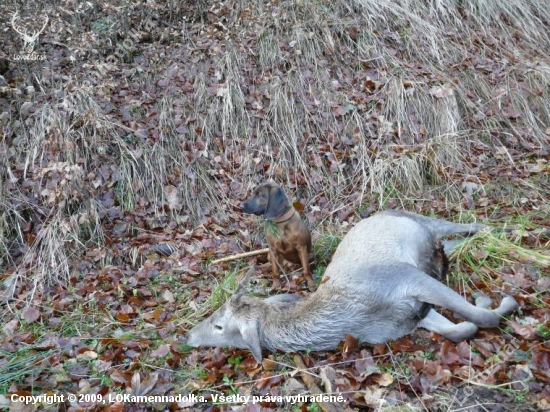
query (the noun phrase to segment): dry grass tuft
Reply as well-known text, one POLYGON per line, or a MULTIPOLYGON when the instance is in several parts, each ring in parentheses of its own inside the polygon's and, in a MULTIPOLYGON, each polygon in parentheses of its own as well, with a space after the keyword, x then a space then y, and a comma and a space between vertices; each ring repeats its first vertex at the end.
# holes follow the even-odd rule
MULTIPOLYGON (((94 164, 95 158, 116 159, 116 202, 124 211, 154 205, 156 228, 165 224, 167 213, 178 222, 198 222, 207 213, 214 213, 224 222, 236 194, 241 196, 259 180, 274 179, 294 190, 313 207, 321 195, 327 203, 321 206, 334 213, 343 205, 357 211, 367 203, 382 205, 443 197, 445 202, 462 202, 461 184, 477 174, 468 157, 473 142, 484 141, 487 161, 507 165, 515 163, 508 153, 549 148, 550 84, 550 32, 540 29, 550 22, 550 11, 543 0, 475 1, 458 3, 450 0, 424 2, 364 0, 302 0, 294 2, 276 1, 253 6, 238 0, 226 4, 227 19, 212 38, 220 41, 215 51, 196 60, 193 93, 168 93, 157 101, 159 139, 154 141, 141 131, 131 130, 104 114, 89 89, 76 87, 45 104, 28 119, 10 124, 3 134, 15 137, 13 145, 3 147, 9 156, 2 183, 11 183, 1 192, 0 257, 3 263, 13 262, 14 250, 27 254, 18 266, 17 276, 29 276, 37 270, 43 279, 55 281, 71 277, 71 258, 102 243, 101 204, 93 198, 107 182, 94 164), (31 222, 41 226, 40 235, 29 242, 23 228, 31 222), (23 178, 34 183, 22 189, 17 179, 15 165, 24 164, 23 178), (49 261, 38 270, 37 254, 49 261), (61 253, 72 241, 77 249, 61 253), (269 15, 269 25, 257 25, 269 15), (246 46, 236 39, 250 38, 246 46)), ((201 1, 187 11, 184 39, 199 54, 193 29, 212 29, 204 20, 206 11, 217 14, 220 4, 201 1)), ((131 81, 148 86, 165 68, 159 59, 153 70, 135 74, 131 81)), ((50 79, 37 79, 44 91, 60 88, 50 79)), ((531 192, 545 179, 532 180, 531 192)), ((127 33, 131 28, 117 25, 117 29, 127 33)), ((177 12, 170 4, 170 19, 177 12)), ((110 72, 101 70, 106 82, 110 72)), ((549 194, 540 192, 540 202, 549 194)))
POLYGON ((505 231, 499 232, 495 230, 487 231, 485 230, 480 232, 471 238, 467 239, 452 253, 451 257, 459 261, 467 261, 469 265, 473 265, 472 260, 466 255, 470 255, 480 254, 475 252, 483 251, 483 262, 497 262, 501 264, 505 264, 512 265, 518 261, 524 263, 533 265, 542 268, 550 267, 550 256, 533 249, 528 249, 520 245, 519 239, 509 240, 505 231))
MULTIPOLYGON (((517 268, 513 270, 522 272, 526 270, 540 277, 548 276, 548 269, 550 265, 550 255, 539 249, 529 249, 521 245, 521 234, 526 232, 521 229, 516 230, 515 239, 510 239, 506 232, 494 229, 490 231, 482 231, 471 238, 465 240, 460 246, 455 249, 451 255, 457 266, 453 276, 454 281, 462 285, 461 289, 477 290, 480 281, 490 287, 496 283, 502 283, 503 268, 517 268)), ((540 297, 524 289, 530 281, 521 280, 523 275, 512 276, 508 275, 507 281, 514 280, 511 286, 513 291, 519 291, 523 294, 532 296, 540 305, 545 305, 540 297)))

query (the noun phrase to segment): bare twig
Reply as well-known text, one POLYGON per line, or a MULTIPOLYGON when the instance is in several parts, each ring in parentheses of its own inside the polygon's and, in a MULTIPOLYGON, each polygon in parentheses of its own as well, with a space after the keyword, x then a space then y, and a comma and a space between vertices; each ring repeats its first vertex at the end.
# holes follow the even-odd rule
POLYGON ((268 253, 269 249, 270 248, 265 248, 260 250, 242 253, 222 258, 218 259, 215 260, 210 263, 211 265, 225 262, 239 259, 252 256, 268 253))

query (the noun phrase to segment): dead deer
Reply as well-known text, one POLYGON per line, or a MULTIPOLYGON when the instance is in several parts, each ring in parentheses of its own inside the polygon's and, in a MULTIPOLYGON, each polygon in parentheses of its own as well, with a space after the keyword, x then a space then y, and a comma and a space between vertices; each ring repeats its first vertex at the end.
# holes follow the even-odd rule
POLYGON ((496 327, 501 317, 511 314, 518 306, 513 297, 504 296, 498 308, 490 311, 491 299, 483 294, 478 297, 475 306, 438 280, 445 273, 446 259, 443 248, 456 247, 456 241, 441 243, 441 237, 458 234, 471 235, 483 228, 481 224, 457 224, 401 211, 385 211, 359 222, 344 238, 338 247, 317 291, 304 299, 296 295, 277 295, 264 300, 244 295, 253 268, 231 298, 216 312, 188 332, 185 342, 192 347, 208 346, 248 348, 258 363, 262 361, 262 347, 271 351, 327 350, 334 349, 346 334, 353 335, 362 342, 374 344, 396 339, 411 333, 418 327, 436 332, 453 341, 460 341, 473 337, 479 327, 496 327), (468 320, 455 324, 436 312, 433 305, 449 309, 468 320))

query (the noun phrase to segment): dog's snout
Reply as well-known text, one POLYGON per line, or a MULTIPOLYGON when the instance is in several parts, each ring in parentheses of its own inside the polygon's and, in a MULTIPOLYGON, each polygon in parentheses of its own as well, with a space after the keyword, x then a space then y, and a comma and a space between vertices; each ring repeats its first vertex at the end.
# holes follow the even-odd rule
POLYGON ((240 206, 241 211, 245 213, 249 213, 256 214, 256 207, 253 206, 254 199, 247 199, 247 200, 241 203, 240 206))

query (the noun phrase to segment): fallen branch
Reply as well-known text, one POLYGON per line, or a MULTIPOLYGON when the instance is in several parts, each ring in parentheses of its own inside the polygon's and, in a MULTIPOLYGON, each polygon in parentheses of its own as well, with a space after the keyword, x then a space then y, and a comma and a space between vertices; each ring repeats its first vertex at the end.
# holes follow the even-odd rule
MULTIPOLYGON (((293 359, 300 373, 302 379, 306 385, 310 393, 314 395, 324 395, 324 394, 315 382, 313 377, 307 372, 307 368, 302 359, 299 355, 294 355, 293 359)), ((317 402, 318 406, 322 409, 323 412, 337 412, 342 409, 337 407, 333 403, 325 402, 317 402)))
POLYGON ((269 250, 269 248, 265 248, 260 250, 255 251, 242 253, 214 260, 209 264, 211 265, 220 263, 234 260, 247 257, 254 256, 267 253, 269 250))

